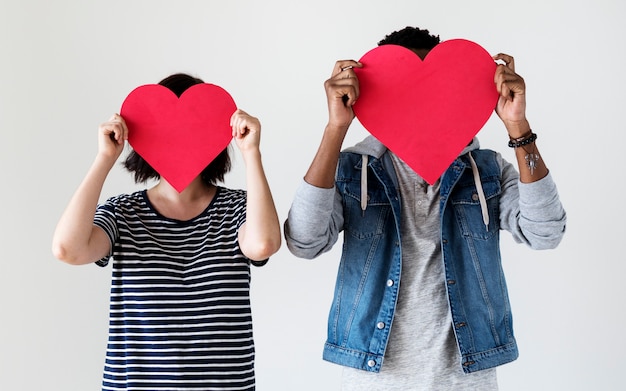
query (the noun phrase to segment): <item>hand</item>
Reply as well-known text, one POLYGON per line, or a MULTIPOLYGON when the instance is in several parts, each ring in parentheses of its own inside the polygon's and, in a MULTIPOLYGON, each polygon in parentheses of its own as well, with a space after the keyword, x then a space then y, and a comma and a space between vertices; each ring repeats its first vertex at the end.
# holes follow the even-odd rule
POLYGON ((501 53, 493 56, 493 60, 502 60, 505 64, 499 64, 496 69, 494 80, 498 92, 500 96, 496 108, 496 112, 504 123, 509 133, 510 137, 517 138, 526 134, 531 129, 525 115, 526 108, 525 83, 523 78, 515 72, 514 57, 501 53))
POLYGON ((238 109, 231 117, 230 121, 230 125, 232 128, 232 135, 235 140, 238 147, 242 153, 259 149, 261 125, 259 120, 255 117, 251 116, 242 110, 238 109))
POLYGON ((359 94, 359 83, 353 68, 361 68, 362 64, 353 60, 342 60, 336 62, 330 79, 326 80, 324 84, 326 92, 329 115, 329 127, 347 129, 354 118, 354 114, 352 107, 358 98, 359 94))
POLYGON ((103 123, 99 126, 98 139, 99 146, 98 150, 100 155, 114 161, 119 157, 123 150, 125 145, 125 142, 128 138, 128 129, 124 120, 119 114, 114 114, 108 121, 103 123))

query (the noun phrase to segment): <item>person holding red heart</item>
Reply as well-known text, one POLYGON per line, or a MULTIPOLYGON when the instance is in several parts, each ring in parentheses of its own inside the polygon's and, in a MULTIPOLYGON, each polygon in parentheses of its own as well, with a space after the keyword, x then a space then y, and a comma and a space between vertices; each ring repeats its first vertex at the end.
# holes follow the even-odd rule
MULTIPOLYGON (((133 174, 138 183, 153 179, 158 182, 151 188, 109 198, 102 204, 98 203, 106 177, 122 152, 130 131, 123 118, 116 114, 100 126, 98 131, 99 149, 94 162, 60 218, 53 237, 53 253, 60 260, 75 265, 94 263, 103 266, 112 262, 112 277, 109 336, 103 378, 102 389, 199 390, 251 390, 255 389, 254 348, 250 302, 250 265, 261 266, 279 249, 281 242, 280 224, 264 171, 260 151, 261 124, 258 119, 237 109, 230 118, 232 134, 246 164, 247 190, 229 189, 218 185, 231 167, 228 147, 221 152, 193 181, 180 192, 133 150, 123 163, 133 174)), ((185 74, 175 74, 159 82, 180 97, 188 88, 204 82, 185 74)))
MULTIPOLYGON (((319 148, 296 194, 285 223, 285 237, 289 250, 297 257, 312 259, 331 249, 342 233, 343 243, 334 296, 328 321, 328 332, 323 359, 343 366, 342 390, 497 390, 496 367, 518 358, 518 348, 513 332, 512 315, 501 261, 499 237, 501 231, 509 231, 515 240, 536 249, 552 249, 558 245, 565 231, 566 215, 553 180, 536 145, 536 137, 526 117, 526 83, 515 71, 513 57, 500 53, 492 59, 502 63, 495 67, 494 81, 498 96, 496 111, 508 133, 508 145, 515 150, 517 165, 508 162, 497 152, 481 148, 475 137, 433 184, 425 181, 396 154, 372 136, 349 148, 342 150, 344 138, 355 116, 353 106, 363 92, 358 77, 362 62, 351 60, 336 61, 331 77, 325 82, 329 117, 319 148)), ((411 50, 423 60, 441 40, 424 29, 408 27, 385 36, 378 45, 399 45, 411 50)))

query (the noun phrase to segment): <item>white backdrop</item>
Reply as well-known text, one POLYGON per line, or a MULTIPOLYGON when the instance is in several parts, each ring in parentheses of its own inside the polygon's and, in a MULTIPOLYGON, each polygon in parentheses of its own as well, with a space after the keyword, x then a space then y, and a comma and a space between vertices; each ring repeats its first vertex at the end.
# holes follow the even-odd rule
MULTIPOLYGON (((521 358, 500 368, 499 381, 502 390, 619 390, 623 378, 619 368, 626 345, 623 338, 626 258, 623 252, 625 207, 618 191, 623 190, 624 111, 626 107, 625 26, 626 5, 618 0, 432 1, 279 1, 156 1, 0 0, 0 160, 2 216, 0 242, 0 380, 2 390, 99 390, 106 340, 110 270, 94 266, 72 267, 55 260, 50 253, 51 237, 56 221, 96 154, 98 124, 117 111, 126 95, 137 85, 157 82, 173 72, 188 72, 227 89, 241 108, 260 118, 263 124, 262 153, 281 219, 285 220, 292 197, 316 150, 327 116, 323 86, 336 59, 359 58, 389 32, 411 25, 427 28, 444 39, 465 38, 479 43, 491 53, 504 52, 516 56, 517 71, 527 80, 528 116, 539 138, 541 150, 556 180, 569 217, 568 233, 558 249, 539 253, 514 244, 507 233, 503 234, 503 251, 521 358)), ((320 359, 340 247, 314 261, 297 260, 284 245, 266 267, 252 270, 258 390, 338 390, 341 368, 320 359)), ((502 124, 494 115, 479 135, 483 146, 501 151, 509 160, 513 159, 502 124)), ((117 166, 109 177, 102 198, 136 189, 130 175, 117 166)), ((226 185, 243 188, 243 162, 238 155, 226 185)), ((367 133, 355 123, 345 144, 352 144, 367 133)))

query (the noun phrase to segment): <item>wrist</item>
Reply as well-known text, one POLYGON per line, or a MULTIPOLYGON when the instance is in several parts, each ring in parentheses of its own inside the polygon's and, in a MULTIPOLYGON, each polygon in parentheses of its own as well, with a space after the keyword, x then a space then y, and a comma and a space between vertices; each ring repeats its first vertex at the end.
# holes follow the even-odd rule
POLYGON ((349 128, 350 124, 338 123, 340 124, 336 123, 328 122, 325 128, 325 133, 329 134, 338 135, 343 138, 346 135, 349 128))
POLYGON ((521 138, 527 135, 531 132, 531 128, 529 123, 526 119, 519 121, 511 121, 505 122, 505 126, 509 135, 510 139, 516 139, 521 138))
POLYGON ((510 139, 508 143, 508 146, 512 148, 519 148, 534 143, 537 138, 537 135, 531 130, 530 129, 527 133, 522 136, 518 138, 514 138, 510 137, 510 139))
POLYGON ((256 159, 260 160, 261 158, 261 153, 259 148, 250 148, 246 149, 240 150, 242 156, 245 162, 256 159))
POLYGON ((99 152, 94 160, 94 164, 98 166, 100 166, 111 169, 115 164, 119 156, 103 152, 99 152))

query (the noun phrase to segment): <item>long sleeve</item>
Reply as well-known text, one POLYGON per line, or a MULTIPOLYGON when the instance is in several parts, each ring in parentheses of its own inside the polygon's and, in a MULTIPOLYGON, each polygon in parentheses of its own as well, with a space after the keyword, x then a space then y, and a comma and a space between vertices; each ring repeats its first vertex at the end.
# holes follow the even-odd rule
POLYGON ((285 238, 289 250, 296 256, 301 258, 312 259, 331 249, 336 242, 343 227, 343 210, 341 196, 334 188, 319 188, 302 181, 297 190, 284 227, 285 238))
POLYGON ((507 162, 501 159, 502 175, 502 192, 500 204, 500 220, 501 228, 510 232, 516 242, 524 243, 534 249, 551 249, 556 247, 560 242, 564 234, 566 226, 566 213, 561 203, 556 186, 550 173, 540 180, 532 183, 523 183, 519 181, 519 177, 513 166, 507 162))

